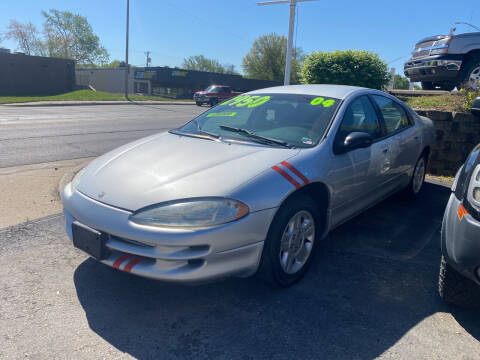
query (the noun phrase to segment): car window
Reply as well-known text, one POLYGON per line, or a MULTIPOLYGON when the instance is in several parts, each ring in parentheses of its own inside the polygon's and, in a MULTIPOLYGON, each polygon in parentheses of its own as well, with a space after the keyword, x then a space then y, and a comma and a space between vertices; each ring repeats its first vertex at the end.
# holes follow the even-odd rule
POLYGON ((383 117, 387 134, 390 134, 396 131, 406 127, 410 125, 408 117, 404 109, 398 104, 392 100, 385 97, 381 96, 374 95, 373 97, 381 112, 383 117))
POLYGON ((382 133, 379 121, 374 108, 367 96, 361 96, 352 102, 346 109, 339 132, 339 138, 343 139, 352 132, 365 132, 371 135, 373 139, 380 137, 382 133))
MULTIPOLYGON (((226 126, 244 129, 262 136, 284 141, 291 145, 298 147, 312 147, 320 140, 331 121, 340 103, 339 99, 323 96, 295 94, 266 94, 242 95, 226 101, 199 116, 196 120, 201 129, 227 138, 248 141, 249 137, 221 128, 226 126)), ((196 133, 198 129, 195 123, 190 122, 179 130, 196 133)))

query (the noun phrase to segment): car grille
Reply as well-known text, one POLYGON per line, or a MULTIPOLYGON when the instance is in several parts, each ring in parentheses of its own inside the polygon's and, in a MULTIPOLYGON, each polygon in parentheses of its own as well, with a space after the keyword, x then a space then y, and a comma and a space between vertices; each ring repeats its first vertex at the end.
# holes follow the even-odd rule
POLYGON ((412 58, 416 58, 424 56, 428 56, 430 52, 430 50, 424 50, 418 51, 415 49, 422 48, 431 47, 436 42, 434 41, 428 41, 416 45, 413 53, 412 54, 412 58))

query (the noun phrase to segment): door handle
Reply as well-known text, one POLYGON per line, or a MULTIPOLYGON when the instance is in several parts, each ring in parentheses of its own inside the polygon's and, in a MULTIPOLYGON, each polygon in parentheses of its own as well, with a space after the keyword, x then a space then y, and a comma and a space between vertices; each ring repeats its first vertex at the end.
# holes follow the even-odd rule
POLYGON ((387 149, 383 149, 382 151, 385 155, 388 151, 388 147, 387 149))

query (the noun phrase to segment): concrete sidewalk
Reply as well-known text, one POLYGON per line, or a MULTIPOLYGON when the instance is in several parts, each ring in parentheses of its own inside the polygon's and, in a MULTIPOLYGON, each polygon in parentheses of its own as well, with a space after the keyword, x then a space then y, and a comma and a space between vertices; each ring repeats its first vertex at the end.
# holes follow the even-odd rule
POLYGON ((0 189, 4 189, 0 193, 0 228, 2 228, 44 217, 50 215, 62 212, 62 205, 59 197, 58 188, 66 185, 74 173, 90 162, 95 157, 58 161, 40 164, 10 167, 0 169, 0 189))
POLYGON ((132 101, 39 101, 37 102, 14 103, 8 104, 0 104, 0 106, 15 107, 24 107, 47 106, 68 106, 91 105, 125 105, 129 104, 136 105, 195 105, 196 103, 192 101, 138 101, 140 102, 132 101))

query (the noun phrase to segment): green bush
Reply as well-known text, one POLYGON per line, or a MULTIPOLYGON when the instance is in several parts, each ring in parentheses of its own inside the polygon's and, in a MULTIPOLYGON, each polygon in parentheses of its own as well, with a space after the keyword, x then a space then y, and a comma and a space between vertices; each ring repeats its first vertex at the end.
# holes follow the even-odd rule
POLYGON ((466 91, 465 89, 461 89, 460 92, 464 97, 464 100, 462 105, 464 110, 466 111, 470 111, 472 104, 475 99, 476 98, 480 96, 480 90, 476 91, 466 91))
POLYGON ((307 57, 302 68, 302 82, 308 84, 337 84, 358 86, 370 88, 381 89, 388 84, 390 76, 388 72, 387 64, 376 54, 366 51, 351 50, 341 51, 338 50, 332 53, 326 52, 314 52, 307 57))

